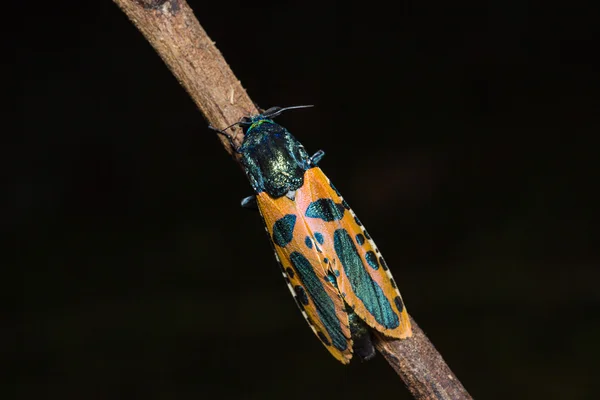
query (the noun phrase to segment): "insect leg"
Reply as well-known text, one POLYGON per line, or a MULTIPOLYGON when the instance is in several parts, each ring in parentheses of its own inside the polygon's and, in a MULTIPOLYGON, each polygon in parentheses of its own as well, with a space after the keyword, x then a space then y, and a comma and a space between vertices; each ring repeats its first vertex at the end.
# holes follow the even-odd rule
POLYGON ((254 195, 243 198, 241 202, 241 207, 254 210, 258 210, 257 202, 256 201, 256 197, 254 195))
POLYGON ((310 157, 309 160, 308 159, 310 165, 315 166, 320 162, 323 157, 324 157, 325 153, 323 150, 318 150, 315 154, 310 157))

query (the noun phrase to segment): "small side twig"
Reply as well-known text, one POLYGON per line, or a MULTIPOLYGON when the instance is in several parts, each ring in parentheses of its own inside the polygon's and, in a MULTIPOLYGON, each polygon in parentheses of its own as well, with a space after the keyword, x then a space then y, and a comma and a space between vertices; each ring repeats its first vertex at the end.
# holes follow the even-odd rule
MULTIPOLYGON (((218 127, 228 126, 246 116, 257 113, 258 111, 214 44, 200 25, 192 11, 184 0, 114 0, 147 39, 194 101, 211 125, 218 127)), ((421 400, 472 399, 445 363, 443 359, 412 318, 413 337, 402 340, 394 340, 375 334, 376 347, 403 380, 415 398, 421 400)), ((232 155, 232 149, 226 138, 216 134, 221 140, 226 150, 232 155)), ((244 137, 240 134, 235 137, 235 144, 239 145, 244 137)))

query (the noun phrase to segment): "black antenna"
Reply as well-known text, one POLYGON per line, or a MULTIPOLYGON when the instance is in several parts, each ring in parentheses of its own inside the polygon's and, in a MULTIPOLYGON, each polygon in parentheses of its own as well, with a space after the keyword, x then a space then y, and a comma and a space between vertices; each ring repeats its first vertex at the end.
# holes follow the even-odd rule
MULTIPOLYGON (((222 135, 226 137, 230 143, 231 147, 237 152, 239 152, 235 146, 233 142, 234 137, 226 132, 225 131, 237 125, 249 125, 250 121, 248 117, 243 117, 240 121, 236 122, 221 130, 211 125, 208 126, 209 129, 213 130, 222 135)), ((282 112, 293 109, 309 108, 315 105, 299 105, 297 106, 292 106, 283 108, 279 107, 272 107, 267 110, 263 113, 261 115, 267 118, 272 118, 277 116, 281 114, 282 112)))
POLYGON ((229 126, 223 130, 218 129, 211 125, 208 126, 209 129, 213 130, 227 138, 232 149, 237 153, 239 153, 239 149, 237 148, 236 147, 233 141, 234 137, 226 132, 224 130, 228 129, 237 124, 239 124, 239 122, 229 126))
MULTIPOLYGON (((261 114, 265 117, 270 118, 275 117, 279 115, 283 112, 288 110, 314 107, 314 105, 300 105, 298 106, 292 106, 283 108, 279 107, 272 107, 267 110, 261 114)), ((225 131, 237 125, 250 125, 249 118, 245 117, 239 121, 232 124, 221 130, 210 125, 207 127, 218 132, 226 136, 228 136, 225 131)))
POLYGON ((315 106, 313 105, 299 105, 297 106, 292 106, 283 108, 279 107, 274 107, 270 108, 263 113, 262 115, 266 117, 271 118, 275 117, 281 114, 282 112, 293 109, 308 108, 315 106))
POLYGON ((222 130, 219 129, 210 125, 209 124, 208 128, 216 131, 226 136, 228 135, 224 132, 227 130, 233 127, 242 123, 242 121, 238 121, 238 122, 232 124, 222 130))

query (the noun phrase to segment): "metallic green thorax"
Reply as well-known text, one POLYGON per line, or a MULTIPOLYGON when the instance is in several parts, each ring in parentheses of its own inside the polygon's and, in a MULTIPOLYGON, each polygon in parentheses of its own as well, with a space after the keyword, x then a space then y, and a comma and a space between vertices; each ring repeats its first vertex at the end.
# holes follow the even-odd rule
POLYGON ((303 146, 284 128, 260 114, 250 118, 248 122, 249 126, 246 130, 244 140, 238 151, 242 156, 242 163, 252 186, 256 193, 267 192, 271 197, 278 198, 298 189, 303 185, 304 172, 311 167, 310 159, 303 146))

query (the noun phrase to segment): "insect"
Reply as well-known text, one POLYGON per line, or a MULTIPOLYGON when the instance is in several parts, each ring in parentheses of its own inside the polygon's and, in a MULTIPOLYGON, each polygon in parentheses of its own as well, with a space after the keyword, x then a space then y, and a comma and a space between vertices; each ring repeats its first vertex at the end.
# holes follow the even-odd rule
POLYGON ((298 106, 285 108, 273 107, 260 114, 245 118, 223 130, 212 128, 229 139, 231 146, 240 156, 243 167, 255 194, 242 200, 242 206, 259 210, 285 280, 303 315, 316 335, 334 357, 346 365, 356 353, 363 361, 372 358, 375 353, 369 330, 373 329, 389 337, 403 339, 412 335, 409 317, 394 279, 378 249, 360 221, 337 190, 318 166, 325 153, 320 150, 310 157, 299 142, 283 127, 271 120, 286 110, 311 106, 298 106), (242 144, 236 148, 232 136, 224 131, 235 125, 241 126, 245 134, 242 144))

